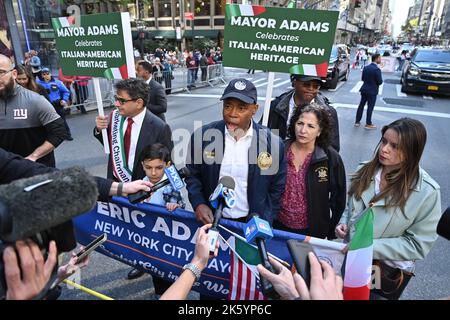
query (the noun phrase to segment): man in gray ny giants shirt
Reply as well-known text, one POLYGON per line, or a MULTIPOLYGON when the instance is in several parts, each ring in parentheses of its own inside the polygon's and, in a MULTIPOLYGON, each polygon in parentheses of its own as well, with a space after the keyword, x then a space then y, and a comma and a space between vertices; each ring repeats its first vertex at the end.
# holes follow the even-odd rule
POLYGON ((16 83, 17 72, 14 68, 14 65, 8 57, 0 54, 0 147, 6 150, 20 155, 28 160, 39 162, 48 166, 55 167, 55 160, 53 151, 61 142, 65 140, 68 134, 63 121, 49 102, 42 96, 34 92, 24 88, 16 83))

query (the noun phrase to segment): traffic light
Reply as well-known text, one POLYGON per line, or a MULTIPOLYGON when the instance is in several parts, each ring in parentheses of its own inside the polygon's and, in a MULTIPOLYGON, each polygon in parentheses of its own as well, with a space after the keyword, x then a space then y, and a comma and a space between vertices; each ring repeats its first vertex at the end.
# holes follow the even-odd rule
POLYGON ((355 0, 355 8, 360 8, 361 6, 361 0, 355 0))
POLYGON ((138 3, 138 8, 140 15, 143 13, 144 7, 144 2, 143 0, 139 0, 138 3))

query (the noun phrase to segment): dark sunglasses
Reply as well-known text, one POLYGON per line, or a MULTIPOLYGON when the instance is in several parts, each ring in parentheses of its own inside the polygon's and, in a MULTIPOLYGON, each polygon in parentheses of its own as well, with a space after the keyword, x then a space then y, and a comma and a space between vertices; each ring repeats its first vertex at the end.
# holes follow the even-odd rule
POLYGON ((126 99, 119 97, 116 95, 114 97, 115 101, 117 101, 121 104, 119 105, 123 105, 128 102, 138 100, 136 99, 126 99))

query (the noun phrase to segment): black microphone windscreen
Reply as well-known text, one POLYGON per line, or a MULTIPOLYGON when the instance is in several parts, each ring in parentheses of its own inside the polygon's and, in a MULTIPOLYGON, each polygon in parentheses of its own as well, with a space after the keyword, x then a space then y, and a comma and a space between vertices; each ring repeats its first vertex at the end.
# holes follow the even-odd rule
POLYGON ((0 238, 4 241, 12 242, 21 239, 27 238, 40 232, 56 226, 92 209, 96 203, 98 192, 95 180, 84 169, 77 167, 66 169, 15 181, 9 184, 0 186, 0 201, 3 205, 3 210, 0 210, 0 238), (43 184, 34 188, 30 191, 25 191, 26 187, 34 186, 43 182, 43 184))
POLYGON ((445 238, 450 241, 450 207, 448 207, 441 217, 437 227, 437 233, 441 236, 445 238))
POLYGON ((225 187, 229 189, 235 189, 235 181, 232 177, 228 176, 223 176, 223 177, 219 179, 219 184, 221 184, 225 187))

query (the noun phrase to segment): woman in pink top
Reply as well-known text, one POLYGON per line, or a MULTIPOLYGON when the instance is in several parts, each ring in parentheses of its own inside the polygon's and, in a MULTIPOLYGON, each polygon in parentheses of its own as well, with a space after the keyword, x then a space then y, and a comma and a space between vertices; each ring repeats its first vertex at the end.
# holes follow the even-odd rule
POLYGON ((342 214, 346 203, 346 182, 345 169, 340 155, 330 146, 331 126, 331 118, 327 111, 318 104, 313 103, 303 108, 296 108, 289 124, 289 139, 286 143, 286 152, 288 165, 285 191, 281 200, 281 209, 273 224, 274 228, 321 238, 335 239, 334 229, 342 214))

